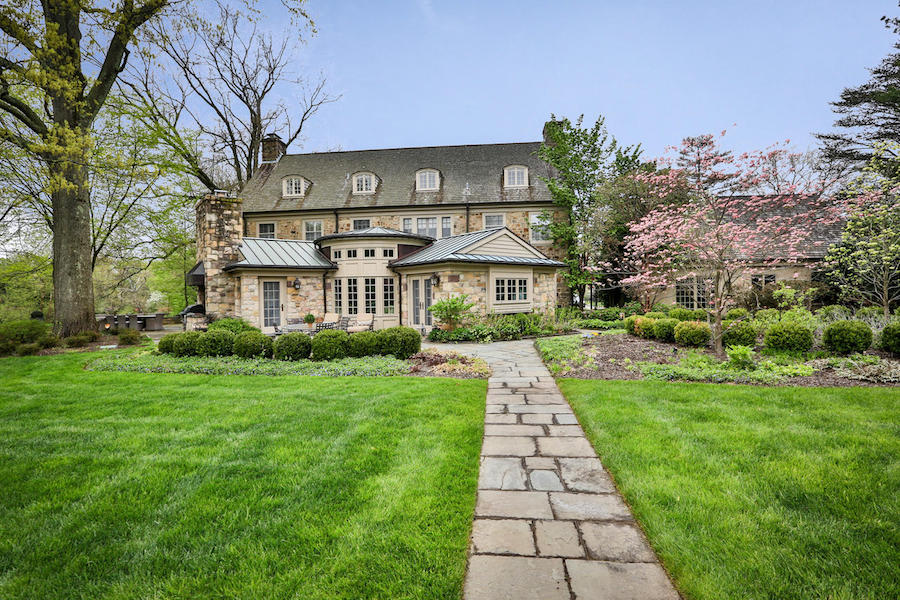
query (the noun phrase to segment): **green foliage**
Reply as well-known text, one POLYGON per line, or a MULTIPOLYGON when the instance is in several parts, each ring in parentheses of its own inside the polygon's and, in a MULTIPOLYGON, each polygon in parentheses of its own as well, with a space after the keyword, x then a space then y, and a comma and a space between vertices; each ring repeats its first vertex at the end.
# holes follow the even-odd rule
POLYGON ((149 270, 148 286, 151 291, 151 298, 156 294, 162 296, 155 310, 165 309, 170 315, 176 315, 188 306, 197 302, 197 291, 195 287, 188 286, 185 280, 187 272, 194 266, 196 260, 194 250, 193 241, 189 235, 185 235, 185 240, 177 240, 177 249, 168 256, 160 260, 154 261, 149 270))
POLYGON ((63 339, 62 341, 65 346, 70 348, 83 347, 87 345, 89 341, 85 336, 81 335, 76 335, 74 336, 69 336, 63 339))
POLYGON ((180 334, 175 338, 173 346, 173 354, 178 357, 190 356, 194 356, 198 354, 200 341, 203 334, 198 331, 188 331, 180 334))
POLYGON ((626 332, 632 335, 636 335, 635 326, 636 321, 640 318, 638 315, 632 315, 625 318, 623 322, 624 328, 626 332))
POLYGON ((175 354, 175 341, 182 333, 170 333, 163 336, 158 343, 157 349, 160 353, 169 354, 175 354))
POLYGON ((808 364, 818 369, 831 369, 836 376, 854 380, 888 384, 900 384, 900 361, 881 358, 877 356, 862 354, 853 354, 847 357, 834 357, 813 360, 808 364))
MULTIPOLYGON (((0 258, 0 318, 0 323, 27 318, 32 310, 40 310, 46 315, 52 314, 53 307, 52 300, 52 269, 50 257, 26 252, 21 252, 8 257, 0 258)), ((0 180, 4 179, 0 173, 0 180)))
POLYGON ((311 341, 309 336, 303 333, 297 332, 282 335, 277 338, 273 345, 275 359, 285 361, 294 361, 308 359, 311 353, 311 341))
POLYGON ((767 309, 758 310, 754 315, 754 319, 765 325, 766 327, 781 320, 781 311, 775 308, 771 308, 767 309))
POLYGON ((575 322, 576 327, 584 329, 609 330, 614 329, 624 329, 624 322, 620 320, 611 321, 595 319, 580 319, 575 322))
POLYGON ((223 330, 229 331, 236 335, 243 332, 252 331, 259 332, 260 330, 241 318, 224 318, 213 321, 209 324, 207 329, 208 331, 223 330))
POLYGON ((86 338, 90 342, 97 342, 100 338, 100 333, 95 330, 86 330, 79 334, 86 338))
POLYGON ((16 355, 21 356, 26 356, 37 355, 41 348, 40 344, 36 343, 26 343, 20 344, 16 347, 16 355))
POLYGON ((749 317, 749 311, 745 308, 733 308, 728 310, 725 316, 726 320, 733 320, 744 319, 749 317))
POLYGON ((638 336, 647 339, 652 339, 654 336, 654 328, 656 321, 656 319, 644 317, 637 317, 634 323, 634 333, 638 336))
POLYGON ((558 311, 554 314, 525 313, 515 314, 487 315, 477 318, 470 318, 467 325, 451 331, 444 331, 433 328, 429 334, 429 340, 437 342, 455 342, 466 341, 487 342, 499 340, 510 340, 556 334, 569 331, 584 321, 574 317, 574 313, 558 311))
POLYGON ((666 313, 657 311, 652 311, 642 315, 645 317, 651 319, 663 319, 667 317, 666 313))
POLYGON ((850 319, 853 315, 853 312, 847 307, 840 305, 826 305, 817 310, 815 314, 822 319, 829 321, 846 320, 850 319))
POLYGON ((707 323, 696 321, 682 321, 674 328, 674 336, 676 343, 681 345, 698 347, 708 344, 712 334, 710 327, 707 323))
POLYGON ((16 345, 26 343, 35 343, 49 332, 49 325, 44 321, 33 319, 24 319, 20 320, 0 323, 0 341, 8 341, 12 342, 16 345))
POLYGON ((694 309, 692 312, 693 317, 692 320, 704 322, 708 320, 709 314, 706 309, 694 309))
POLYGON ((812 367, 800 363, 780 364, 767 360, 761 362, 753 369, 737 368, 730 361, 721 362, 710 356, 690 351, 676 364, 661 364, 653 362, 638 362, 637 367, 646 379, 670 381, 699 381, 718 382, 773 383, 788 377, 811 375, 815 371, 812 367))
POLYGON ((373 331, 362 331, 350 334, 347 343, 347 355, 353 357, 363 357, 378 354, 379 346, 378 334, 373 331))
POLYGON ((619 321, 621 315, 625 312, 623 308, 615 307, 606 307, 608 308, 598 309, 591 313, 591 318, 603 321, 619 321))
POLYGON ((118 345, 138 345, 141 341, 142 337, 139 331, 132 329, 123 329, 118 334, 118 345))
POLYGON ((822 341, 826 349, 839 354, 863 353, 872 345, 873 335, 871 328, 866 324, 860 321, 837 321, 828 325, 824 331, 822 341))
POLYGON ((884 350, 892 353, 896 355, 900 354, 900 322, 894 322, 884 327, 881 334, 881 346, 884 350))
POLYGON ((755 355, 752 346, 746 345, 730 345, 725 349, 729 359, 729 363, 731 367, 740 370, 752 370, 756 368, 755 355))
POLYGON ((474 302, 467 302, 468 295, 463 294, 458 296, 454 296, 437 302, 431 305, 428 310, 442 323, 448 325, 451 330, 458 327, 463 318, 475 304, 474 302))
POLYGON ((577 335, 537 339, 535 346, 552 374, 557 375, 566 371, 576 369, 586 363, 586 357, 582 351, 582 337, 577 335))
POLYGON ((197 356, 227 356, 232 354, 235 335, 226 329, 221 329, 209 331, 202 334, 197 346, 197 356))
POLYGON ((326 329, 318 333, 312 338, 311 347, 311 355, 313 359, 318 361, 339 359, 347 356, 347 347, 349 335, 346 331, 338 330, 330 330, 326 329))
POLYGON ((316 319, 315 315, 312 313, 306 313, 308 314, 304 315, 303 320, 306 324, 310 325, 314 323, 316 319))
POLYGON ((38 339, 37 343, 44 349, 56 347, 60 346, 61 342, 58 336, 50 332, 49 332, 38 339))
POLYGON ((735 322, 725 321, 723 323, 722 343, 726 346, 738 345, 755 347, 757 336, 757 330, 753 323, 745 320, 735 322))
POLYGON ((694 320, 694 311, 690 309, 682 308, 674 308, 669 311, 668 316, 670 318, 676 319, 680 321, 685 321, 694 320))
POLYGON ((421 345, 421 336, 416 330, 408 327, 398 326, 379 331, 377 341, 378 353, 384 355, 392 355, 399 359, 406 359, 419 352, 421 345))
POLYGON ((671 342, 675 342, 675 328, 679 325, 680 321, 678 319, 670 318, 664 318, 656 321, 653 329, 654 337, 660 341, 671 342))
POLYGON ((857 310, 854 316, 859 319, 862 319, 876 317, 881 317, 883 314, 883 309, 880 307, 868 306, 866 307, 862 307, 857 310))
POLYGON ((812 346, 814 341, 812 331, 798 322, 794 321, 780 321, 770 326, 767 330, 764 337, 765 347, 769 349, 798 352, 807 352, 812 346))
POLYGON ((244 331, 235 336, 233 344, 233 354, 242 358, 271 358, 273 354, 273 342, 271 338, 260 332, 256 331, 244 331))

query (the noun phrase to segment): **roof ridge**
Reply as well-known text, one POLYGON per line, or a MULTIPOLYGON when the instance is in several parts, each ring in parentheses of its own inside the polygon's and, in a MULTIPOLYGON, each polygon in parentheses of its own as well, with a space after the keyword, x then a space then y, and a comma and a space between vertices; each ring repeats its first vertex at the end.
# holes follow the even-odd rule
POLYGON ((507 146, 540 144, 542 141, 537 140, 533 141, 468 144, 456 144, 440 145, 418 146, 408 146, 381 148, 373 148, 350 150, 343 150, 289 153, 285 153, 278 159, 290 156, 303 156, 333 154, 343 154, 400 150, 416 150, 440 148, 458 148, 507 146))

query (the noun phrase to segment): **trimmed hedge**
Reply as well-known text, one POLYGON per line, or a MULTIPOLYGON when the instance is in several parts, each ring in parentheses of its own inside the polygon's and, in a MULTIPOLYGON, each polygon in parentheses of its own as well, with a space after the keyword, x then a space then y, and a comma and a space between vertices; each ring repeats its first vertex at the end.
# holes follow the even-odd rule
POLYGON ((766 348, 777 350, 804 352, 809 350, 813 344, 813 334, 809 329, 798 323, 791 321, 781 321, 771 325, 766 332, 764 339, 766 348))
MULTIPOLYGON (((142 336, 139 331, 131 329, 123 329, 118 334, 118 345, 136 345, 141 343, 142 336)), ((89 340, 92 336, 87 336, 89 340)))
POLYGON ((244 358, 271 358, 273 354, 273 343, 272 339, 258 331, 245 331, 235 336, 233 344, 233 351, 235 355, 244 358))
POLYGON ((636 315, 632 315, 625 318, 623 322, 624 327, 627 333, 632 335, 636 335, 635 328, 635 323, 640 317, 636 315))
POLYGON ((309 358, 311 351, 311 341, 309 336, 303 333, 295 332, 279 336, 275 341, 273 345, 274 358, 278 360, 295 361, 309 358))
POLYGON ((744 346, 755 347, 757 338, 757 330, 750 321, 742 320, 737 322, 729 321, 724 321, 722 339, 723 346, 744 346))
POLYGON ((643 338, 650 339, 654 337, 654 326, 656 322, 656 319, 645 317, 638 317, 634 323, 634 328, 635 334, 643 338))
POLYGON ((865 322, 845 320, 832 323, 824 329, 822 341, 827 350, 840 354, 863 353, 872 345, 873 335, 871 328, 865 322))
POLYGON ((884 327, 881 334, 881 347, 886 351, 896 354, 900 354, 900 322, 895 322, 884 327))
POLYGON ((174 347, 175 341, 182 333, 170 333, 165 335, 159 340, 158 344, 157 349, 160 353, 169 354, 174 354, 174 347))
POLYGON ((217 330, 208 331, 202 334, 197 347, 197 354, 200 356, 227 356, 233 354, 233 346, 235 335, 226 329, 221 328, 217 330))
POLYGON ((251 331, 260 332, 260 330, 241 318, 228 318, 219 319, 210 323, 207 328, 207 331, 225 330, 230 332, 235 335, 247 331, 251 331))
POLYGON ((706 322, 692 321, 683 321, 676 326, 674 330, 674 337, 677 344, 688 346, 694 346, 698 347, 708 344, 712 334, 709 326, 706 322))
POLYGON ((348 339, 347 344, 347 355, 351 357, 361 357, 375 355, 379 353, 379 349, 378 334, 373 331, 363 331, 351 334, 348 339))
POLYGON ((671 342, 675 341, 674 331, 680 322, 678 319, 670 318, 664 318, 656 321, 653 328, 655 338, 661 341, 671 342))
POLYGON ((338 330, 330 330, 326 329, 318 333, 312 338, 311 345, 311 353, 313 360, 331 360, 343 358, 347 357, 347 347, 349 336, 346 331, 338 330))
POLYGON ((198 354, 199 343, 203 334, 198 331, 188 331, 180 334, 175 340, 173 346, 173 354, 179 357, 190 356, 194 356, 198 354))
POLYGON ((657 320, 666 318, 666 313, 659 311, 652 311, 642 315, 646 318, 657 320))
MULTIPOLYGON (((745 308, 733 308, 728 310, 725 316, 726 320, 731 320, 744 319, 749 317, 749 311, 745 308)), ((745 344, 738 344, 741 345, 747 345, 745 344)))
POLYGON ((623 308, 613 307, 606 307, 608 308, 599 309, 592 311, 591 318, 597 319, 603 321, 618 321, 623 312, 623 308))
POLYGON ((694 315, 693 310, 688 309, 684 308, 674 308, 669 311, 668 316, 669 318, 676 319, 680 321, 686 321, 693 320, 694 315))
POLYGON ((414 329, 409 327, 399 326, 385 329, 378 332, 378 353, 385 355, 393 355, 397 358, 402 359, 406 359, 419 352, 421 345, 421 335, 414 329))

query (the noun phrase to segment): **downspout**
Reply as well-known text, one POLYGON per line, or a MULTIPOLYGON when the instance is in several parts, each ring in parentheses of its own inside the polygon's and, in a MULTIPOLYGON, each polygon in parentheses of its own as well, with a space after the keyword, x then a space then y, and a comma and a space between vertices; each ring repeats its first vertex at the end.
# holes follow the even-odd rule
POLYGON ((339 233, 339 224, 338 209, 334 209, 333 211, 334 215, 334 234, 339 233))
POLYGON ((470 217, 470 210, 469 199, 471 194, 468 182, 467 183, 463 193, 465 200, 465 216, 466 220, 465 227, 465 232, 469 234, 470 228, 470 223, 469 225, 470 217))
POLYGON ((325 271, 322 276, 323 282, 323 317, 327 312, 327 291, 326 289, 327 271, 325 271))
POLYGON ((403 314, 402 277, 402 273, 395 271, 393 272, 397 273, 398 278, 397 293, 399 324, 401 327, 403 324, 403 314))

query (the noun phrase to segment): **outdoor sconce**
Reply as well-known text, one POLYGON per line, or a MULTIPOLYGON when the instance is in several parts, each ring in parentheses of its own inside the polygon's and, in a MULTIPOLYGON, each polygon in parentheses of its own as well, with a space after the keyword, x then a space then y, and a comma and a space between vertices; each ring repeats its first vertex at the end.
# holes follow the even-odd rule
POLYGON ((438 286, 440 282, 440 279, 437 273, 433 273, 430 278, 431 285, 434 287, 438 286))
POLYGON ((292 286, 295 290, 299 290, 301 286, 301 282, 299 278, 295 278, 292 282, 292 286))

